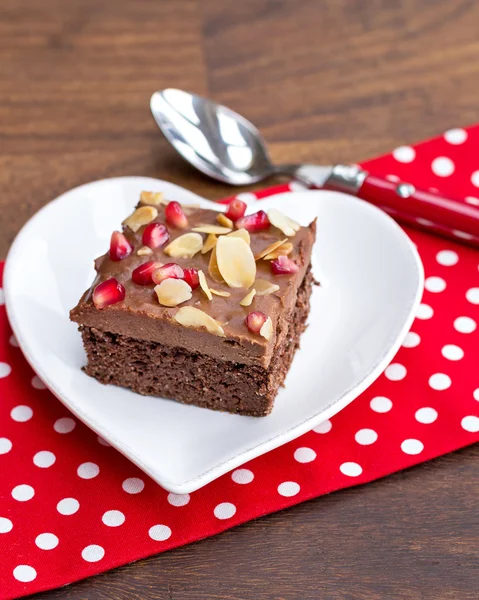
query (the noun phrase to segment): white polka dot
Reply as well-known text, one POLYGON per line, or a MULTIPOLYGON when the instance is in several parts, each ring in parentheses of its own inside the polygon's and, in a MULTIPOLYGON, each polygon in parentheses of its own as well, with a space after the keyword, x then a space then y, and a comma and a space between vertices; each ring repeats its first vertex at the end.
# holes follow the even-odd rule
POLYGON ((444 133, 444 137, 447 142, 454 145, 458 145, 464 143, 467 139, 468 136, 466 130, 459 128, 454 128, 449 130, 444 133))
POLYGON ((379 396, 372 399, 370 403, 370 406, 372 410, 378 413, 385 413, 390 411, 393 405, 392 401, 386 397, 379 396))
POLYGON ((49 451, 39 451, 34 455, 33 460, 34 464, 38 467, 43 468, 47 468, 53 465, 56 460, 56 455, 49 451))
POLYGON ((190 501, 190 495, 188 494, 179 494, 169 493, 167 499, 169 504, 176 507, 181 507, 187 505, 190 501))
POLYGON ((82 464, 78 467, 77 472, 78 476, 83 479, 91 479, 97 476, 100 470, 97 464, 91 462, 87 462, 82 464))
POLYGON ((97 441, 102 445, 106 447, 111 447, 111 445, 105 440, 100 436, 97 436, 97 441))
POLYGON ((406 454, 411 455, 415 455, 419 454, 423 451, 424 447, 423 443, 416 439, 405 439, 401 444, 401 450, 406 454))
POLYGON ((454 251, 450 250, 442 250, 436 254, 436 259, 438 263, 444 266, 453 266, 458 262, 459 258, 458 254, 454 251))
POLYGON ((326 420, 318 425, 318 426, 314 427, 312 431, 319 434, 325 434, 329 432, 332 428, 332 423, 330 420, 326 420))
POLYGON ((58 545, 59 541, 58 537, 51 533, 42 533, 37 536, 35 540, 35 544, 41 549, 46 550, 50 550, 54 548, 58 545))
POLYGON ((420 336, 417 333, 413 332, 409 332, 406 336, 402 344, 403 347, 408 348, 412 348, 418 346, 421 340, 420 336))
POLYGON ((471 317, 462 316, 455 319, 454 323, 454 327, 458 332, 467 334, 473 332, 476 328, 476 323, 471 317))
POLYGON ((376 442, 378 438, 378 434, 374 430, 365 428, 360 430, 355 434, 355 441, 361 445, 370 445, 376 442))
POLYGON ((19 343, 14 334, 12 334, 9 339, 9 343, 14 347, 19 347, 19 343))
POLYGON ((58 512, 63 515, 71 515, 75 513, 79 510, 80 505, 78 501, 74 498, 64 498, 58 502, 57 507, 56 506, 58 512))
POLYGON ((116 527, 122 525, 125 521, 125 517, 124 513, 118 510, 109 510, 104 513, 102 517, 102 522, 106 525, 110 527, 116 527))
POLYGON ((151 538, 156 541, 164 541, 170 538, 172 533, 171 529, 167 526, 162 524, 158 524, 151 527, 148 532, 150 537, 151 538))
POLYGON ((294 453, 294 457, 297 462, 302 463, 308 463, 314 461, 316 458, 316 452, 310 448, 306 447, 302 447, 297 449, 294 453))
POLYGON ((257 200, 257 196, 253 193, 249 192, 244 192, 237 195, 236 198, 246 203, 254 202, 257 200))
POLYGON ((398 381, 404 379, 407 373, 406 368, 401 364, 397 363, 393 363, 386 368, 385 373, 386 378, 392 381, 398 381))
POLYGON ((473 395, 474 399, 477 401, 479 401, 479 388, 478 388, 474 390, 473 395))
POLYGON ((35 491, 33 487, 29 485, 25 484, 20 484, 13 488, 11 494, 14 499, 18 501, 27 501, 34 497, 35 491))
POLYGON ((346 462, 340 465, 340 471, 345 475, 351 477, 356 477, 362 474, 362 467, 358 464, 354 462, 346 462))
POLYGON ((230 518, 234 516, 237 510, 235 505, 228 502, 224 502, 217 505, 214 509, 214 514, 217 519, 221 520, 225 520, 230 518))
POLYGON ((464 417, 461 421, 461 425, 463 429, 469 432, 474 433, 479 432, 479 417, 471 415, 464 417))
POLYGON ((395 159, 399 162, 404 163, 408 163, 412 162, 415 158, 416 154, 415 149, 410 146, 401 146, 394 149, 392 154, 395 159))
POLYGON ((425 320, 429 319, 433 316, 434 312, 431 306, 427 305, 428 304, 421 303, 418 307, 417 311, 416 312, 416 318, 420 319, 421 320, 425 320))
POLYGON ((437 293, 444 291, 446 288, 446 284, 445 280, 440 277, 432 276, 425 279, 425 283, 424 286, 426 290, 430 292, 437 293))
POLYGON ((5 298, 3 289, 0 286, 0 305, 4 305, 5 303, 5 298))
POLYGON ((444 346, 441 351, 442 355, 447 359, 453 361, 461 360, 464 356, 464 351, 459 347, 455 345, 450 344, 444 346))
POLYGON ((432 408, 428 407, 424 407, 417 410, 415 414, 415 417, 417 421, 423 424, 430 424, 437 420, 438 414, 436 410, 432 408))
POLYGON ((13 524, 11 520, 5 517, 0 517, 0 533, 7 533, 12 530, 13 526, 13 524))
POLYGON ((470 288, 466 293, 466 299, 471 303, 476 305, 479 304, 479 287, 475 287, 477 288, 470 288))
POLYGON ((7 438, 1 437, 0 440, 0 455, 8 453, 12 448, 12 442, 7 438))
POLYGON ((307 186, 298 181, 290 181, 289 184, 290 191, 295 192, 301 192, 307 190, 308 188, 307 186))
POLYGON ((476 206, 479 206, 479 199, 475 197, 469 196, 468 195, 465 199, 466 203, 476 206))
POLYGON ((83 549, 81 555, 84 560, 88 562, 97 562, 103 558, 105 554, 104 548, 98 545, 93 544, 88 546, 83 549))
POLYGON ((432 161, 431 166, 432 170, 434 174, 441 177, 445 177, 449 176, 454 172, 455 168, 453 161, 447 157, 437 157, 432 161))
POLYGON ((426 227, 429 227, 434 225, 434 222, 424 218, 415 218, 416 222, 426 227))
POLYGON ((71 432, 75 428, 76 424, 75 420, 66 416, 55 421, 54 426, 54 430, 59 433, 64 434, 71 432))
POLYGON ((0 378, 4 378, 8 376, 11 372, 11 368, 10 365, 4 362, 0 362, 0 378))
POLYGON ((252 471, 248 469, 238 469, 233 472, 231 476, 233 481, 238 484, 248 484, 252 482, 254 478, 254 475, 252 471))
POLYGON ((392 182, 395 183, 400 181, 400 179, 397 175, 391 174, 387 174, 385 177, 387 180, 392 182))
POLYGON ((280 484, 277 489, 279 494, 285 497, 290 497, 294 496, 300 492, 300 486, 295 482, 287 481, 280 484))
POLYGON ((31 383, 34 388, 40 390, 45 390, 46 388, 46 386, 40 378, 36 375, 32 378, 32 379, 31 383))
POLYGON ((452 230, 453 235, 462 239, 470 240, 474 238, 474 236, 468 233, 458 230, 452 230))
POLYGON ((33 411, 29 406, 23 405, 18 405, 12 409, 10 415, 13 420, 17 422, 25 422, 31 419, 33 415, 33 411))
POLYGON ((436 373, 429 378, 429 385, 432 389, 440 391, 447 389, 451 386, 451 380, 449 376, 445 374, 440 373, 436 373))
POLYGON ((144 481, 140 478, 132 477, 133 478, 128 478, 123 481, 122 487, 124 491, 130 494, 135 494, 140 493, 144 489, 145 485, 144 481))
POLYGON ((28 565, 19 565, 13 569, 13 574, 14 578, 18 581, 23 583, 27 583, 32 581, 36 578, 37 574, 36 570, 32 567, 28 565))
POLYGON ((479 170, 474 172, 473 172, 471 176, 471 181, 474 186, 479 187, 479 170))

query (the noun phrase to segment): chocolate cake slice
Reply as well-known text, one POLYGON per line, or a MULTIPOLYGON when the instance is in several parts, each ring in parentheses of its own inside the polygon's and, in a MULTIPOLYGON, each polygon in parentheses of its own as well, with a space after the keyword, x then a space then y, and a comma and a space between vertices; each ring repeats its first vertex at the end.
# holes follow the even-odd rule
POLYGON ((254 416, 265 416, 271 411, 275 397, 289 369, 309 312, 309 301, 313 280, 310 270, 310 256, 315 237, 315 222, 304 228, 276 209, 244 216, 246 205, 239 200, 232 201, 225 214, 164 200, 162 193, 143 192, 135 211, 123 223, 123 230, 113 232, 109 252, 95 261, 97 276, 69 317, 78 323, 87 355, 86 373, 103 383, 127 387, 140 394, 164 397, 207 408, 254 416))

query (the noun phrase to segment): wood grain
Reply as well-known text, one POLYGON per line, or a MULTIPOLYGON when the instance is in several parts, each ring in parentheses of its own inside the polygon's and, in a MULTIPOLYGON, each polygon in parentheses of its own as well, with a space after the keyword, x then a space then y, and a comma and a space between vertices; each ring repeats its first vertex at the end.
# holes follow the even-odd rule
MULTIPOLYGON (((44 204, 68 188, 99 178, 123 175, 143 175, 168 179, 216 199, 232 190, 205 179, 183 164, 159 133, 149 113, 148 98, 155 88, 179 87, 214 97, 249 117, 263 130, 276 161, 354 162, 476 120, 479 73, 479 4, 473 0, 244 0, 235 3, 218 0, 115 0, 2 0, 0 10, 0 256, 5 256, 13 237, 25 221, 44 204)), ((479 449, 470 448, 372 484, 327 496, 242 526, 218 536, 43 595, 37 598, 203 600, 211 599, 340 600, 477 600, 479 449)))

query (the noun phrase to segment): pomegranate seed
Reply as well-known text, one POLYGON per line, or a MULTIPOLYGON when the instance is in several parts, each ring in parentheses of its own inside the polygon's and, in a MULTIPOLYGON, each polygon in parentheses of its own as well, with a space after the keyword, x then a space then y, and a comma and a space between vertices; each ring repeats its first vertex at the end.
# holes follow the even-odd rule
POLYGON ((185 214, 179 203, 175 201, 171 201, 166 205, 165 210, 165 217, 167 222, 171 225, 180 229, 184 229, 188 226, 188 222, 185 214))
POLYGON ((161 263, 154 261, 149 261, 142 264, 133 270, 132 275, 132 279, 134 283, 145 286, 153 282, 152 275, 154 271, 161 267, 161 263))
POLYGON ((298 272, 299 266, 294 261, 283 255, 281 255, 276 259, 271 261, 271 268, 272 272, 276 275, 288 274, 292 274, 298 272))
POLYGON ((163 245, 167 242, 169 238, 169 234, 167 229, 164 224, 158 223, 151 223, 147 225, 143 233, 142 240, 143 245, 147 246, 152 249, 157 248, 163 245))
POLYGON ((247 206, 246 203, 238 199, 234 199, 229 203, 227 213, 226 211, 225 216, 235 222, 242 217, 243 217, 247 206))
POLYGON ((263 313, 259 311, 254 311, 249 313, 245 320, 246 324, 248 328, 252 333, 259 334, 261 329, 263 325, 267 320, 267 316, 263 313))
POLYGON ((243 228, 250 232, 255 232, 266 229, 270 226, 270 223, 267 214, 262 210, 258 211, 258 212, 251 215, 245 216, 236 221, 236 226, 238 229, 243 228))
POLYGON ((199 286, 199 279, 198 270, 195 268, 186 268, 188 269, 184 269, 184 275, 183 279, 189 284, 193 291, 195 289, 199 286))
POLYGON ((168 263, 155 270, 152 274, 152 279, 155 284, 159 284, 164 280, 169 278, 176 279, 184 279, 184 271, 178 264, 174 263, 168 263))
POLYGON ((125 258, 131 254, 133 247, 122 233, 118 231, 114 231, 111 236, 109 255, 112 261, 119 261, 125 258))
POLYGON ((100 309, 106 306, 117 303, 125 298, 125 288, 115 278, 111 278, 101 283, 94 289, 93 296, 93 301, 97 309, 100 309))

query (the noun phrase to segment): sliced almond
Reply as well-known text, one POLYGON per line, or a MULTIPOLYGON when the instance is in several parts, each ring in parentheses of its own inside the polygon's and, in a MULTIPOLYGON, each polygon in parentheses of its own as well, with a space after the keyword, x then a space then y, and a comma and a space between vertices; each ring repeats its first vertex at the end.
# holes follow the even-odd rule
POLYGON ((229 292, 225 291, 218 290, 210 288, 210 292, 214 295, 222 297, 230 297, 231 295, 229 292))
POLYGON ((203 271, 199 269, 198 274, 200 286, 202 290, 210 301, 212 300, 212 295, 206 280, 206 278, 203 271))
POLYGON ((143 191, 140 195, 140 204, 147 205, 151 205, 158 206, 167 202, 164 198, 163 192, 157 192, 143 191))
POLYGON ((268 295, 275 292, 280 289, 280 286, 269 281, 260 279, 256 279, 253 285, 255 289, 258 296, 263 296, 268 295))
POLYGON ((173 240, 164 250, 165 254, 175 258, 191 258, 201 250, 203 245, 203 237, 198 233, 191 233, 191 232, 182 235, 173 240))
POLYGON ((177 322, 184 326, 198 329, 205 328, 208 332, 225 338, 225 334, 223 329, 219 323, 202 310, 189 306, 181 307, 177 312, 174 317, 177 322))
POLYGON ((211 250, 216 246, 217 241, 218 237, 214 234, 209 234, 205 241, 201 250, 201 254, 205 254, 211 250))
POLYGON ((286 256, 290 254, 292 252, 293 248, 293 244, 289 242, 286 242, 272 252, 269 253, 262 258, 265 260, 273 260, 279 257, 280 256, 286 256))
POLYGON ((151 206, 142 206, 134 211, 133 214, 123 221, 123 225, 128 226, 133 232, 137 232, 140 227, 149 223, 155 219, 158 215, 158 212, 156 208, 151 206))
POLYGON ((149 255, 153 253, 152 249, 147 246, 143 246, 137 250, 137 255, 142 256, 149 255))
POLYGON ((242 287, 249 288, 254 282, 256 275, 256 265, 253 254, 250 247, 243 239, 236 237, 226 237, 224 236, 219 238, 215 249, 219 272, 230 287, 238 288, 242 287))
POLYGON ((284 238, 286 239, 280 240, 271 244, 262 250, 262 251, 255 255, 255 260, 259 260, 265 256, 272 252, 281 246, 286 242, 288 241, 288 238, 284 238))
POLYGON ((260 330, 260 335, 263 336, 266 340, 270 340, 272 336, 273 332, 273 325, 272 321, 270 317, 268 317, 264 324, 262 326, 260 330))
POLYGON ((217 260, 216 249, 216 245, 212 251, 210 257, 209 265, 208 267, 208 271, 213 280, 218 283, 223 283, 224 280, 219 270, 217 260))
POLYGON ((273 208, 268 211, 268 217, 271 224, 281 230, 285 235, 289 237, 293 237, 300 228, 300 225, 295 221, 280 211, 273 208))
POLYGON ((202 208, 200 204, 192 203, 194 204, 181 204, 184 213, 189 216, 195 213, 198 208, 202 208))
POLYGON ((184 280, 169 278, 164 280, 154 288, 158 298, 158 302, 163 306, 172 307, 176 306, 192 298, 192 288, 184 280))
POLYGON ((224 213, 219 213, 217 216, 217 220, 219 224, 230 229, 231 230, 233 229, 234 225, 233 221, 227 217, 224 213))
POLYGON ((238 237, 242 239, 249 245, 250 245, 250 235, 249 233, 246 229, 242 228, 228 234, 228 237, 238 237))
POLYGON ((242 306, 250 306, 257 291, 253 288, 240 302, 241 307, 242 306))
POLYGON ((192 228, 192 231, 201 233, 221 235, 226 234, 231 232, 231 228, 212 224, 201 224, 198 226, 192 228))

